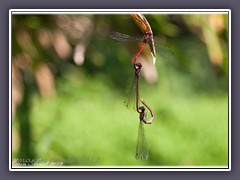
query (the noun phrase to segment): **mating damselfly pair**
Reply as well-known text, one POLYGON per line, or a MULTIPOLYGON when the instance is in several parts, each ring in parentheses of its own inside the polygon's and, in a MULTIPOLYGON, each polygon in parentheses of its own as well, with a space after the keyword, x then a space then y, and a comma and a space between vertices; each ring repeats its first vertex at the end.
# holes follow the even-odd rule
POLYGON ((146 46, 148 43, 153 59, 153 64, 155 64, 156 60, 155 46, 154 43, 153 34, 150 26, 144 15, 137 13, 135 14, 131 14, 131 16, 143 33, 143 38, 139 39, 136 39, 128 35, 117 32, 112 32, 110 36, 114 39, 120 41, 130 40, 134 39, 143 41, 141 47, 139 51, 134 58, 133 62, 134 70, 134 79, 131 87, 129 93, 127 100, 126 99, 125 104, 129 109, 131 103, 135 96, 135 108, 134 108, 139 114, 139 124, 138 137, 136 149, 136 156, 135 154, 136 159, 148 160, 148 147, 144 129, 144 123, 146 124, 150 124, 153 122, 154 118, 154 114, 152 109, 146 103, 142 97, 140 101, 142 104, 140 107, 139 104, 139 81, 142 68, 142 64, 138 62, 138 58, 139 56, 146 46))

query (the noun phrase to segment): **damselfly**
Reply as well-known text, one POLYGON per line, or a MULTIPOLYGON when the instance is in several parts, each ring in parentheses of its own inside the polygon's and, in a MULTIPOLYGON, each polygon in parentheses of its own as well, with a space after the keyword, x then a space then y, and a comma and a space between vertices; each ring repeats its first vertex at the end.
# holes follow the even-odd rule
POLYGON ((136 153, 135 155, 136 159, 148 160, 148 147, 147 140, 145 134, 144 127, 144 123, 146 124, 150 124, 153 122, 154 118, 154 114, 152 110, 145 102, 143 98, 141 98, 141 103, 144 105, 139 107, 139 102, 138 104, 139 96, 139 82, 140 74, 142 66, 140 63, 137 63, 135 67, 136 85, 136 105, 137 111, 139 114, 140 124, 139 122, 138 136, 136 149, 136 153), (151 115, 150 120, 149 117, 147 110, 149 111, 151 115))
MULTIPOLYGON (((144 48, 146 44, 147 42, 150 48, 151 52, 151 53, 153 57, 153 62, 155 65, 156 59, 156 55, 154 41, 153 37, 153 33, 150 25, 144 15, 139 13, 133 13, 135 14, 130 14, 133 19, 138 26, 140 28, 144 35, 143 38, 143 43, 140 51, 142 51, 144 48)), ((136 63, 134 60, 134 64, 136 63)))
POLYGON ((137 144, 136 149, 136 153, 135 155, 136 159, 148 160, 148 146, 146 136, 145 137, 144 123, 146 124, 150 124, 152 123, 154 118, 154 114, 151 108, 145 103, 143 98, 142 97, 141 102, 142 102, 144 106, 140 106, 138 110, 139 114, 140 114, 139 118, 140 120, 138 134, 137 144), (151 115, 150 119, 148 118, 147 109, 150 111, 151 115))
MULTIPOLYGON (((141 99, 141 103, 144 105, 139 107, 139 82, 142 65, 141 63, 137 62, 137 60, 139 56, 144 49, 147 43, 149 46, 153 57, 153 61, 154 65, 156 61, 156 56, 154 43, 153 34, 150 26, 144 15, 137 13, 135 14, 131 14, 132 17, 142 31, 144 35, 142 39, 141 38, 142 43, 141 47, 139 51, 134 58, 134 59, 133 63, 135 72, 134 77, 131 88, 129 92, 129 95, 126 101, 125 100, 125 105, 129 108, 132 101, 135 97, 135 105, 136 110, 139 114, 140 124, 139 123, 138 137, 136 151, 136 159, 140 159, 147 160, 148 158, 148 147, 145 135, 144 129, 144 125, 143 123, 147 124, 151 124, 153 122, 154 116, 152 109, 146 104, 143 98, 141 99), (148 111, 149 111, 151 115, 150 120, 148 117, 148 111)), ((131 36, 124 34, 116 32, 112 32, 110 36, 114 39, 117 40, 121 41, 126 40, 131 40, 132 38, 131 36)))
POLYGON ((134 101, 135 99, 135 104, 133 106, 140 115, 142 115, 140 119, 142 119, 145 124, 151 124, 153 119, 153 118, 149 121, 147 121, 147 119, 146 114, 147 116, 146 107, 148 109, 151 114, 151 116, 154 117, 152 109, 148 106, 142 98, 141 101, 144 106, 143 106, 139 107, 139 85, 140 75, 142 67, 142 64, 140 63, 138 63, 134 65, 134 68, 135 72, 133 81, 129 91, 129 93, 125 101, 124 102, 127 108, 130 108, 132 104, 134 101), (145 106, 146 108, 145 108, 143 107, 145 106), (144 113, 142 113, 143 110, 144 113), (143 115, 144 114, 144 117, 143 115))
POLYGON ((148 160, 148 147, 144 129, 144 123, 146 124, 150 124, 152 123, 154 118, 154 114, 152 110, 145 102, 143 98, 140 100, 143 105, 139 107, 139 85, 140 74, 142 67, 141 63, 138 63, 134 65, 135 73, 134 79, 132 85, 133 86, 129 98, 131 98, 129 101, 129 99, 126 101, 125 102, 128 108, 130 102, 131 102, 133 97, 135 97, 135 105, 136 110, 139 114, 140 123, 139 126, 137 143, 136 152, 136 156, 135 154, 136 159, 148 160), (149 111, 151 116, 149 118, 149 111))

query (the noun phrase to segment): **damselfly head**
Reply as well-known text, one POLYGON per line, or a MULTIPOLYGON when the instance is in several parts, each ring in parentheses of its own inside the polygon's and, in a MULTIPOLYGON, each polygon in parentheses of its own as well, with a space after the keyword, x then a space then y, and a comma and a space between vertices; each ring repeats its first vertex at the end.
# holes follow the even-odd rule
POLYGON ((138 62, 139 63, 134 64, 134 67, 135 71, 139 69, 141 70, 142 66, 142 64, 138 62))
POLYGON ((141 72, 142 66, 142 64, 140 63, 136 63, 135 65, 134 63, 135 75, 137 77, 139 77, 141 72))
POLYGON ((144 106, 140 106, 138 110, 138 111, 140 114, 139 118, 141 119, 139 120, 145 120, 146 116, 146 108, 144 106))
POLYGON ((138 110, 139 114, 140 113, 146 112, 144 111, 146 110, 144 106, 140 106, 138 110))
POLYGON ((141 63, 137 63, 138 68, 141 69, 142 68, 142 64, 141 63))

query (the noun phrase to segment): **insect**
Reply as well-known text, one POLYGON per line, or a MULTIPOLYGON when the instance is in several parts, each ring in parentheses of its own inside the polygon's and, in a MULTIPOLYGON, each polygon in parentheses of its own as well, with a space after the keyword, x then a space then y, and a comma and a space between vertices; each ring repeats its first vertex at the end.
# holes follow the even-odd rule
POLYGON ((140 121, 139 124, 138 134, 136 150, 135 158, 137 159, 146 160, 148 159, 148 146, 146 136, 145 137, 144 123, 146 124, 150 124, 152 123, 154 118, 154 114, 151 108, 145 103, 143 98, 142 97, 141 101, 144 105, 145 106, 140 106, 138 110, 140 115, 139 116, 140 121), (148 119, 147 112, 147 109, 150 111, 151 113, 151 117, 149 121, 148 119), (147 107, 148 108, 146 109, 145 107, 147 107))
MULTIPOLYGON (((148 42, 149 48, 150 46, 151 53, 153 57, 153 62, 155 65, 156 61, 156 55, 154 41, 153 37, 153 33, 150 25, 144 15, 139 13, 134 13, 136 14, 130 14, 133 19, 136 23, 143 33, 144 35, 143 39, 143 43, 142 46, 145 46, 148 42), (145 45, 143 45, 144 43, 145 45)), ((144 50, 144 47, 143 48, 144 50)))
POLYGON ((137 142, 135 158, 138 159, 147 160, 148 158, 148 146, 145 134, 144 126, 144 122, 146 124, 150 124, 152 123, 154 119, 154 115, 153 111, 145 102, 143 98, 142 97, 140 101, 144 105, 139 107, 138 98, 139 100, 139 78, 142 66, 140 63, 137 63, 135 67, 135 76, 137 76, 136 79, 136 105, 137 111, 139 114, 139 121, 140 119, 139 125, 137 142), (150 120, 148 117, 147 109, 149 111, 151 115, 150 120))
MULTIPOLYGON (((147 160, 148 158, 148 147, 144 129, 144 123, 146 124, 150 124, 153 122, 154 118, 154 114, 152 110, 145 102, 143 98, 140 100, 143 106, 139 106, 139 81, 142 67, 141 63, 137 62, 139 56, 146 46, 148 44, 150 48, 152 56, 153 56, 153 61, 154 65, 156 61, 156 56, 154 43, 153 34, 150 26, 148 22, 145 17, 141 14, 137 13, 138 14, 131 14, 132 17, 144 34, 142 40, 142 44, 140 49, 134 58, 133 64, 134 68, 134 79, 131 86, 127 100, 125 101, 125 105, 130 108, 130 104, 132 101, 133 97, 135 97, 135 105, 136 110, 139 114, 139 120, 140 120, 138 132, 138 137, 135 157, 138 159, 147 160), (151 116, 149 120, 149 115, 148 111, 149 113, 150 111, 151 116)), ((124 34, 116 32, 112 32, 110 36, 114 39, 117 40, 121 41, 127 39, 131 39, 131 36, 124 34)))
MULTIPOLYGON (((130 14, 133 19, 136 23, 143 33, 143 38, 141 39, 142 43, 141 47, 139 51, 134 58, 134 60, 133 64, 136 64, 137 62, 138 57, 140 54, 144 49, 147 44, 149 45, 153 59, 153 64, 157 63, 156 62, 156 55, 154 41, 153 37, 153 33, 151 29, 151 27, 148 22, 144 15, 143 15, 139 13, 134 13, 136 14, 130 14)), ((117 32, 111 32, 110 37, 116 40, 121 41, 130 40, 134 40, 131 36, 117 32)), ((135 40, 137 40, 136 37, 135 40)))
MULTIPOLYGON (((141 63, 136 63, 135 65, 134 63, 135 75, 134 80, 132 86, 133 84, 133 89, 131 93, 135 93, 136 101, 135 103, 136 109, 136 110, 139 114, 139 118, 140 122, 139 125, 137 142, 136 151, 136 156, 135 154, 136 159, 148 160, 148 146, 145 134, 144 127, 144 123, 146 124, 150 124, 153 122, 154 118, 154 114, 152 109, 146 103, 142 97, 141 100, 140 100, 143 105, 144 106, 139 106, 139 83, 140 75, 142 67, 141 63), (147 112, 150 112, 150 119, 149 117, 149 113, 147 112)), ((128 104, 131 101, 127 101, 128 104)))

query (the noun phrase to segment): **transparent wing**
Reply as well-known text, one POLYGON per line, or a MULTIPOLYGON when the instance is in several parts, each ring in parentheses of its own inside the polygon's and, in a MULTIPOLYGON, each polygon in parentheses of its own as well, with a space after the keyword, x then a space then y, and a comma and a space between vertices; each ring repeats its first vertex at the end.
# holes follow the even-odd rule
POLYGON ((136 159, 147 160, 148 158, 148 148, 147 141, 145 135, 144 126, 144 122, 140 120, 138 134, 138 138, 137 142, 136 153, 135 157, 136 159))
POLYGON ((111 38, 118 41, 142 41, 142 38, 140 38, 132 36, 118 32, 111 32, 110 35, 111 38))
POLYGON ((136 100, 135 102, 136 98, 136 83, 137 79, 135 75, 134 78, 130 87, 126 98, 125 99, 124 103, 127 108, 127 109, 131 109, 136 110, 136 100))
POLYGON ((156 49, 156 53, 162 57, 163 58, 167 60, 173 60, 174 58, 174 53, 173 53, 171 44, 163 40, 162 38, 158 37, 154 37, 154 40, 156 49))

